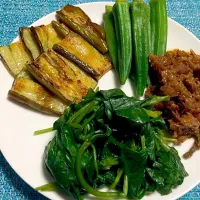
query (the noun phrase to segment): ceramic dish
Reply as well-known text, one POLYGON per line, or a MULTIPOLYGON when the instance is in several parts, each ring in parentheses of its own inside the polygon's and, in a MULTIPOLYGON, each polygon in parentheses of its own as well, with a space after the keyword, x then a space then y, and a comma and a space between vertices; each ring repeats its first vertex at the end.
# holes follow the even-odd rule
MULTIPOLYGON (((1 62, 0 64, 0 78, 1 82, 0 93, 0 98, 1 114, 0 119, 1 123, 0 142, 0 147, 3 154, 16 173, 33 188, 47 183, 53 181, 43 165, 43 155, 44 149, 53 136, 53 133, 37 136, 33 136, 33 131, 41 129, 51 127, 53 123, 58 117, 55 117, 40 113, 26 106, 17 103, 7 98, 8 91, 11 87, 13 81, 13 77, 8 72, 1 62)), ((190 190, 200 182, 200 151, 197 151, 193 156, 193 157, 187 160, 181 159, 189 175, 182 185, 173 190, 173 192, 166 196, 161 196, 157 193, 144 197, 144 200, 170 200, 176 199, 178 198, 190 190)), ((200 41, 191 33, 173 20, 169 19, 168 41, 167 48, 168 50, 176 48, 179 48, 183 50, 188 50, 193 49, 195 52, 200 54, 200 41)), ((103 2, 99 3, 90 3, 78 5, 87 13, 94 22, 101 24, 102 22, 102 17, 105 10, 105 5, 112 4, 107 2, 103 2)), ((120 86, 113 71, 110 71, 99 81, 99 89, 106 89, 115 88, 120 86)), ((57 200, 66 199, 65 195, 58 192, 46 192, 42 194, 50 199, 57 200)), ((55 18, 55 12, 40 19, 31 25, 36 26, 43 24, 47 24, 55 18)), ((181 156, 189 149, 192 144, 193 140, 189 140, 176 148, 181 156)), ((130 82, 127 82, 121 89, 129 95, 133 95, 130 82)), ((17 41, 18 37, 14 40, 17 41)))

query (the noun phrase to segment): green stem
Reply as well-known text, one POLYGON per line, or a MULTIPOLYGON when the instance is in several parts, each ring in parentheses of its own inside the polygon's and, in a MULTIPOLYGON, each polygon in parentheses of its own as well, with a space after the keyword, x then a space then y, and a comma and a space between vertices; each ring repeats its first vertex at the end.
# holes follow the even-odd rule
POLYGON ((162 113, 161 111, 154 111, 143 108, 145 112, 146 112, 149 117, 155 118, 159 117, 162 113))
POLYGON ((94 145, 92 143, 91 146, 93 150, 94 164, 96 171, 96 179, 98 176, 99 172, 98 171, 98 167, 96 153, 96 149, 94 145))
POLYGON ((124 171, 124 169, 122 168, 120 168, 114 181, 110 187, 108 188, 111 190, 113 190, 116 186, 120 180, 121 177, 124 171))
POLYGON ((88 118, 86 118, 86 121, 85 119, 82 125, 80 125, 82 130, 83 129, 89 124, 90 120, 91 121, 95 118, 96 114, 96 111, 94 111, 94 113, 88 118))
POLYGON ((170 100, 170 97, 168 96, 152 96, 144 100, 144 102, 140 105, 143 107, 145 107, 154 106, 154 105, 162 102, 165 101, 165 102, 170 100))
POLYGON ((40 191, 55 191, 59 189, 60 189, 60 188, 57 182, 51 182, 53 183, 49 183, 35 188, 35 190, 40 191))
POLYGON ((90 129, 90 125, 88 123, 83 129, 83 134, 86 135, 88 130, 90 129))
POLYGON ((162 137, 162 139, 166 142, 168 142, 171 143, 169 142, 173 143, 177 142, 177 139, 173 138, 162 137))
POLYGON ((67 122, 68 125, 74 128, 81 129, 82 129, 82 126, 80 124, 67 122))
POLYGON ((78 155, 76 159, 76 174, 79 181, 83 188, 89 193, 97 197, 108 198, 124 198, 127 197, 123 194, 125 193, 117 192, 101 192, 95 189, 88 184, 85 179, 81 169, 81 160, 85 151, 92 143, 92 141, 94 142, 97 138, 102 137, 106 137, 104 136, 106 135, 102 134, 97 136, 96 135, 89 141, 85 141, 80 148, 79 151, 78 155))
POLYGON ((111 168, 113 166, 119 165, 119 159, 115 157, 113 157, 109 156, 111 157, 106 157, 106 158, 101 160, 100 162, 100 166, 101 165, 103 170, 107 170, 111 168))
POLYGON ((160 138, 157 134, 155 135, 156 137, 159 141, 160 146, 166 151, 168 151, 166 152, 170 151, 170 147, 168 146, 162 138, 161 136, 160 138))
POLYGON ((158 132, 161 137, 164 137, 165 133, 163 130, 158 129, 158 132))
POLYGON ((141 136, 141 142, 142 150, 146 148, 145 143, 145 137, 143 136, 141 136))
POLYGON ((83 118, 88 114, 94 110, 94 108, 98 103, 97 101, 93 101, 87 104, 78 111, 73 114, 67 122, 68 123, 73 123, 71 122, 76 123, 78 123, 76 124, 80 123, 83 118))
POLYGON ((124 175, 124 179, 123 188, 123 192, 126 196, 128 192, 128 179, 127 175, 124 175))
POLYGON ((51 128, 44 129, 35 131, 34 134, 34 135, 38 135, 46 133, 53 131, 53 130, 52 126, 51 128))

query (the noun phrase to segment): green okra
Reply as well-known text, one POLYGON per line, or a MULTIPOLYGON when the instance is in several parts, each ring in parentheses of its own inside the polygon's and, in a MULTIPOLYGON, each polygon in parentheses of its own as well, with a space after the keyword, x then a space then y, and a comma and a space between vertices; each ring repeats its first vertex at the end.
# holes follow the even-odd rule
POLYGON ((104 23, 104 27, 106 35, 106 39, 108 47, 109 53, 110 56, 113 64, 116 70, 117 68, 117 42, 115 30, 114 19, 112 11, 112 6, 107 6, 105 7, 106 11, 104 14, 103 19, 104 23))
POLYGON ((151 18, 151 53, 155 54, 164 55, 166 51, 167 42, 168 26, 167 11, 166 0, 150 0, 151 18))
POLYGON ((130 5, 128 1, 129 0, 117 0, 113 7, 113 13, 115 26, 117 42, 118 47, 117 50, 118 62, 118 66, 117 66, 120 82, 123 85, 126 81, 130 73, 132 61, 132 43, 131 26, 130 9, 130 5))
POLYGON ((131 5, 131 9, 132 29, 133 47, 134 57, 133 72, 134 81, 136 88, 136 96, 138 97, 142 96, 146 87, 148 79, 148 58, 150 51, 150 7, 142 0, 134 0, 131 5))

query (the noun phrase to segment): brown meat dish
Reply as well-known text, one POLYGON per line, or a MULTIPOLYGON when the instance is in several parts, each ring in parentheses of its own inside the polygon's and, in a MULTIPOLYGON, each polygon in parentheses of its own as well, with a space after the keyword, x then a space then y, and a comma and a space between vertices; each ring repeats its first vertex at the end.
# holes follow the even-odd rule
POLYGON ((165 56, 155 55, 150 55, 151 66, 150 69, 150 74, 152 85, 148 87, 146 93, 146 97, 153 95, 170 96, 170 101, 159 104, 156 108, 163 112, 163 117, 165 118, 168 125, 174 138, 177 138, 179 144, 190 138, 194 138, 195 142, 192 148, 183 156, 187 158, 191 156, 196 150, 200 148, 200 56, 195 54, 193 51, 189 52, 185 52, 180 50, 174 50, 172 51, 168 51, 165 56))

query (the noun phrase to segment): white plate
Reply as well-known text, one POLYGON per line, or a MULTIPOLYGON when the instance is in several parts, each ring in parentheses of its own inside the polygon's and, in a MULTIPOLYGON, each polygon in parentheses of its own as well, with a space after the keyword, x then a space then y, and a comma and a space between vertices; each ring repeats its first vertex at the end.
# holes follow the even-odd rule
MULTIPOLYGON (((33 188, 47 183, 52 180, 48 173, 46 171, 43 165, 43 156, 44 148, 53 136, 53 134, 46 134, 38 136, 32 136, 35 130, 51 127, 53 123, 57 118, 40 113, 30 108, 7 99, 7 92, 11 87, 13 79, 1 62, 0 64, 0 105, 1 111, 0 120, 1 124, 0 139, 0 147, 3 154, 14 170, 33 188)), ((144 200, 158 200, 162 198, 162 200, 170 200, 178 198, 190 190, 200 182, 200 151, 198 151, 190 159, 182 161, 189 175, 182 185, 173 190, 171 194, 161 197, 159 194, 155 193, 149 196, 144 197, 144 200)), ((185 50, 193 49, 196 53, 200 53, 200 41, 186 29, 169 18, 168 45, 168 49, 179 48, 185 50)), ((90 3, 79 5, 91 18, 96 23, 102 23, 102 16, 105 9, 105 5, 113 4, 111 3, 100 2, 102 3, 90 3)), ((108 72, 101 80, 99 84, 100 89, 108 89, 118 87, 120 87, 116 80, 113 72, 108 72)), ((55 13, 52 13, 34 23, 33 26, 44 24, 48 24, 51 20, 55 19, 55 13)), ((46 192, 42 194, 51 199, 56 200, 64 199, 63 194, 54 192, 46 192)), ((186 142, 177 148, 181 157, 189 148, 192 144, 192 140, 186 142)), ((132 95, 132 90, 129 82, 121 88, 129 95, 132 95)))

